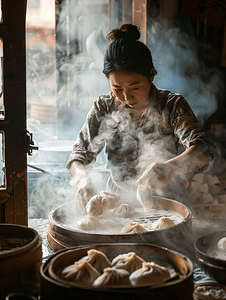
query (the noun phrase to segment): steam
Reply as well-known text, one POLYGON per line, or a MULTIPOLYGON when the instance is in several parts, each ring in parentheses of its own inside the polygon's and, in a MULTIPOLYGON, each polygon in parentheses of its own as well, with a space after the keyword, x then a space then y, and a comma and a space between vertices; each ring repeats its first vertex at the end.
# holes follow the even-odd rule
MULTIPOLYGON (((63 6, 58 15, 58 24, 56 31, 58 37, 57 50, 58 56, 57 61, 55 50, 48 45, 28 45, 27 93, 29 105, 35 102, 53 107, 53 111, 46 124, 33 117, 30 110, 28 117, 28 129, 34 133, 34 138, 38 143, 44 140, 69 139, 75 140, 88 112, 96 98, 101 94, 109 93, 109 85, 106 78, 102 73, 103 59, 103 52, 107 45, 103 41, 108 31, 108 15, 104 12, 93 14, 94 7, 91 1, 79 1, 72 5, 68 6, 70 1, 63 1, 63 6), (76 56, 72 53, 71 48, 76 49, 76 56)), ((152 53, 154 65, 158 73, 155 77, 154 84, 158 87, 182 94, 188 102, 202 124, 206 121, 209 116, 216 110, 220 96, 224 90, 223 77, 217 68, 205 65, 204 61, 200 61, 198 50, 198 43, 177 27, 165 28, 158 23, 152 23, 148 31, 148 45, 152 53)), ((60 181, 53 177, 45 175, 36 180, 32 189, 29 199, 29 218, 47 218, 50 211, 58 206, 75 200, 76 189, 71 186, 69 180, 60 181)), ((177 154, 174 145, 169 145, 169 149, 165 147, 168 141, 163 141, 159 138, 156 126, 159 122, 157 113, 149 122, 148 126, 154 130, 145 135, 140 133, 139 138, 141 145, 141 153, 137 166, 137 171, 140 176, 151 162, 163 162, 177 154)), ((122 142, 122 150, 127 149, 129 137, 136 131, 136 127, 131 121, 130 115, 119 112, 115 112, 102 121, 99 134, 90 146, 90 150, 97 153, 114 134, 117 127, 122 131, 129 133, 122 142)), ((91 172, 90 176, 95 184, 98 192, 106 188, 106 179, 109 175, 104 166, 106 162, 101 153, 97 156, 97 167, 99 161, 103 172, 91 172)), ((137 205, 134 195, 135 180, 129 180, 125 187, 125 203, 130 198, 133 205, 137 205)), ((76 215, 80 217, 80 210, 73 210, 67 213, 70 220, 76 215)), ((190 230, 188 234, 189 252, 191 248, 191 234, 190 230)), ((176 250, 183 252, 187 245, 180 245, 176 250)), ((173 248, 174 242, 170 243, 167 236, 167 240, 173 248)), ((67 157, 66 156, 64 161, 59 162, 65 164, 67 157)))
POLYGON ((208 45, 208 52, 203 50, 199 42, 178 27, 165 28, 158 23, 152 23, 149 29, 149 40, 148 45, 152 52, 154 65, 158 73, 154 80, 157 87, 170 90, 170 91, 182 94, 188 102, 202 125, 212 113, 216 110, 221 97, 224 92, 224 77, 221 72, 216 66, 211 56, 214 57, 214 50, 208 45))
POLYGON ((29 218, 47 218, 50 211, 56 207, 65 203, 73 199, 74 195, 74 190, 67 180, 58 179, 53 176, 49 175, 42 175, 42 173, 40 177, 35 182, 30 194, 29 201, 29 218))

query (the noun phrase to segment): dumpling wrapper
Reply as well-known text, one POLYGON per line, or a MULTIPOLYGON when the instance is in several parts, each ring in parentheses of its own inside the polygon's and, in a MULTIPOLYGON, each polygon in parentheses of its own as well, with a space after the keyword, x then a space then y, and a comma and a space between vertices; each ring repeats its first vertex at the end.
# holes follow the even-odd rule
POLYGON ((77 225, 79 229, 84 230, 91 230, 97 228, 98 224, 98 219, 93 217, 87 216, 84 217, 77 222, 77 225))
POLYGON ((131 205, 126 203, 122 203, 119 207, 114 209, 113 211, 114 215, 116 215, 118 217, 125 217, 129 216, 135 212, 135 207, 134 207, 131 205))
POLYGON ((88 285, 92 285, 95 279, 99 277, 100 275, 100 273, 90 264, 84 260, 85 261, 80 260, 82 261, 75 262, 74 264, 67 267, 62 270, 61 277, 69 281, 72 281, 81 284, 88 285))
POLYGON ((106 199, 104 195, 98 195, 100 194, 93 196, 89 201, 86 206, 86 210, 88 215, 92 217, 99 217, 103 216, 104 212, 109 208, 109 203, 108 199, 106 199))
POLYGON ((103 274, 98 277, 93 283, 93 284, 94 287, 98 287, 118 285, 131 285, 129 278, 130 275, 129 272, 123 269, 117 269, 113 267, 112 268, 108 268, 104 269, 103 274))
POLYGON ((171 227, 175 225, 174 221, 171 219, 167 217, 162 217, 156 221, 152 224, 152 229, 157 230, 166 229, 171 227))
POLYGON ((147 232, 148 230, 142 225, 137 222, 131 222, 130 224, 124 227, 121 231, 121 233, 138 233, 147 232))
POLYGON ((102 273, 105 268, 113 266, 109 260, 106 255, 102 252, 94 249, 92 249, 87 252, 88 255, 82 258, 81 260, 84 260, 93 266, 98 272, 102 273))
POLYGON ((143 206, 143 208, 145 212, 149 212, 151 209, 153 205, 153 197, 151 187, 149 185, 141 184, 139 184, 137 190, 137 199, 141 206, 143 206))
POLYGON ((137 270, 132 273, 129 278, 132 285, 135 286, 140 286, 150 284, 150 285, 163 283, 168 280, 171 279, 170 273, 167 268, 164 267, 154 263, 155 262, 145 262, 140 269, 137 270))
POLYGON ((104 196, 109 202, 109 209, 114 209, 120 206, 121 202, 121 199, 119 195, 105 191, 101 191, 100 194, 104 196))
POLYGON ((217 244, 218 250, 219 250, 226 253, 226 237, 225 237, 221 239, 220 239, 217 244))
POLYGON ((130 274, 134 272, 136 270, 142 267, 142 265, 145 261, 140 257, 135 254, 137 253, 131 252, 128 253, 119 255, 112 260, 112 266, 113 266, 118 269, 123 269, 127 270, 130 274))

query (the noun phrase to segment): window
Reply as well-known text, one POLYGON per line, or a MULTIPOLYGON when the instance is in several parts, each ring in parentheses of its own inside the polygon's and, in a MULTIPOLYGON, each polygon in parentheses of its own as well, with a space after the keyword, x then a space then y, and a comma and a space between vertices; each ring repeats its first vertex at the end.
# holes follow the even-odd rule
MULTIPOLYGON (((40 0, 40 9, 36 12, 28 5, 26 26, 27 84, 27 127, 40 150, 33 152, 33 155, 28 157, 28 196, 29 218, 48 217, 49 211, 67 198, 63 193, 68 193, 68 180, 63 180, 69 176, 65 166, 68 154, 70 153, 77 135, 93 102, 100 93, 109 92, 108 81, 102 73, 103 52, 106 46, 105 36, 109 30, 108 0, 90 1, 71 1, 67 0, 59 1, 49 0, 40 0), (60 188, 63 184, 65 189, 60 188)), ((102 163, 102 157, 99 162, 102 163)))

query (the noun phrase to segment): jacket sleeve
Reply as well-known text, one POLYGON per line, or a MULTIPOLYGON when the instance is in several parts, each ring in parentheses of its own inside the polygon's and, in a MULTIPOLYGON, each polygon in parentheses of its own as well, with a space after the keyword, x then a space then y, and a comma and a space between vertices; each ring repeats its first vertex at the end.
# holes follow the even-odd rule
POLYGON ((198 171, 206 172, 210 170, 216 157, 216 148, 208 132, 204 131, 186 100, 181 96, 177 96, 173 106, 171 117, 172 116, 171 120, 174 130, 174 134, 178 136, 181 144, 187 149, 192 145, 196 145, 204 151, 207 155, 210 163, 206 165, 198 171))
POLYGON ((78 135, 77 139, 73 147, 73 150, 69 156, 67 161, 66 166, 69 170, 72 162, 76 160, 81 162, 85 165, 88 165, 96 160, 96 156, 101 152, 104 147, 105 143, 102 139, 99 143, 93 143, 98 134, 98 132, 101 122, 108 110, 109 101, 104 101, 110 97, 108 96, 101 96, 94 102, 93 106, 87 115, 86 120, 78 135))

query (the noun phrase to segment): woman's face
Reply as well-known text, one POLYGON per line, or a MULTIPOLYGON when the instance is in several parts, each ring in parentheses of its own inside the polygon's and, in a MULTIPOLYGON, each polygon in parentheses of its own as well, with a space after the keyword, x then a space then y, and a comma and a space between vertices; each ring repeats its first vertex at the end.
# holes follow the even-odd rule
POLYGON ((149 102, 148 98, 153 78, 148 78, 138 73, 128 71, 124 70, 117 70, 110 73, 109 78, 110 85, 113 92, 116 97, 123 103, 129 106, 134 109, 139 109, 147 107, 149 102))

